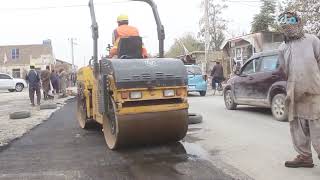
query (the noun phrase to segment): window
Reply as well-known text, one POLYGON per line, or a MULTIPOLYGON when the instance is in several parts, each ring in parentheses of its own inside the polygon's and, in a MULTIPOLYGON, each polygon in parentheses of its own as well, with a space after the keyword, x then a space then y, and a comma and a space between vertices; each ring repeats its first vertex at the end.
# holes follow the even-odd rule
POLYGON ((7 75, 3 74, 0 74, 0 79, 11 79, 11 77, 7 75))
POLYGON ((261 59, 259 58, 257 58, 250 61, 250 62, 246 64, 242 71, 242 74, 248 75, 249 74, 255 73, 255 72, 259 71, 261 63, 261 59))
POLYGON ((261 58, 258 58, 254 60, 254 72, 259 72, 261 68, 262 60, 261 58))
POLYGON ((20 69, 13 69, 12 72, 12 76, 15 78, 21 78, 21 76, 20 69))
POLYGON ((246 65, 243 70, 242 73, 242 74, 246 74, 245 75, 254 73, 254 60, 251 61, 247 64, 246 65))
POLYGON ((261 71, 266 72, 268 71, 272 71, 276 70, 279 66, 278 56, 274 55, 275 56, 267 56, 263 58, 261 66, 261 71))
POLYGON ((201 75, 202 73, 201 68, 196 66, 187 66, 187 70, 189 75, 201 75))
POLYGON ((12 52, 11 56, 12 54, 12 59, 19 59, 19 49, 17 48, 13 49, 12 48, 11 54, 12 52))
POLYGON ((242 58, 242 49, 241 48, 237 48, 236 51, 236 58, 237 60, 241 60, 242 58))

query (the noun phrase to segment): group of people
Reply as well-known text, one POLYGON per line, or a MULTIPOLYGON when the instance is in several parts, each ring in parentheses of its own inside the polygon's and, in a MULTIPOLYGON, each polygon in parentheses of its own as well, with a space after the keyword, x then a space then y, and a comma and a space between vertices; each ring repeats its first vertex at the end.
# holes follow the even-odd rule
POLYGON ((35 106, 34 98, 34 94, 36 93, 37 99, 37 105, 40 105, 41 95, 41 86, 43 91, 44 100, 53 99, 55 93, 56 94, 62 93, 62 97, 66 97, 66 91, 68 79, 68 74, 64 69, 60 69, 58 73, 54 70, 53 69, 50 73, 50 67, 48 66, 47 65, 46 69, 40 72, 37 72, 34 65, 30 65, 30 70, 26 76, 26 79, 29 85, 29 97, 31 102, 31 106, 35 106))

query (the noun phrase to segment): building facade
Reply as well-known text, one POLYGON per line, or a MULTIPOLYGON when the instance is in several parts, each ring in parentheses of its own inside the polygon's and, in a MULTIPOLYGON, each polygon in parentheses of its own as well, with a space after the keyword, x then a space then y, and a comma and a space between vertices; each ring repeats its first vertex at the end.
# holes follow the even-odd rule
POLYGON ((55 70, 58 71, 61 69, 63 69, 67 72, 69 73, 72 72, 73 68, 72 64, 68 62, 62 60, 56 59, 56 63, 54 67, 55 70))
POLYGON ((51 40, 45 40, 42 44, 24 45, 16 45, 0 46, 0 72, 9 74, 16 78, 24 78, 29 70, 31 64, 35 65, 37 70, 44 70, 47 65, 52 66, 57 62, 54 56, 52 47, 51 40))

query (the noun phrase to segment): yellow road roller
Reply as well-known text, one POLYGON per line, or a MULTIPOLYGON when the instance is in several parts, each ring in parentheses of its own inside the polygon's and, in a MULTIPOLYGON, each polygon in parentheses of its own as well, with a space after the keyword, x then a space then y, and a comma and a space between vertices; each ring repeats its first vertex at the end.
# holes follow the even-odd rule
POLYGON ((79 69, 77 79, 78 92, 77 99, 77 117, 81 128, 86 129, 91 122, 97 122, 102 125, 105 139, 108 147, 113 150, 122 147, 131 145, 156 144, 178 141, 185 137, 188 127, 187 78, 187 72, 182 61, 177 59, 164 58, 164 42, 165 36, 164 29, 159 17, 156 5, 153 0, 134 0, 148 3, 151 7, 153 11, 157 26, 159 45, 159 58, 153 58, 143 59, 139 53, 142 43, 141 37, 128 37, 120 39, 118 50, 119 58, 115 59, 103 58, 98 61, 98 25, 96 21, 93 0, 90 0, 89 4, 92 22, 93 52, 93 56, 88 66, 79 69))

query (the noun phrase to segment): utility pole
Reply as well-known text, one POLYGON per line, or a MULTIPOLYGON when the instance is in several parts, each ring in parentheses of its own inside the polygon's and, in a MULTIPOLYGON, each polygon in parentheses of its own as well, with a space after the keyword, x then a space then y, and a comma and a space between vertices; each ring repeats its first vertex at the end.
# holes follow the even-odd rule
POLYGON ((74 38, 69 38, 71 47, 71 53, 72 67, 72 71, 76 70, 75 69, 74 60, 74 45, 78 45, 73 41, 77 40, 74 38))
POLYGON ((208 60, 208 54, 210 45, 210 41, 209 26, 209 0, 205 0, 205 12, 204 16, 205 20, 205 59, 203 63, 202 61, 202 71, 206 73, 207 67, 206 67, 208 60))

